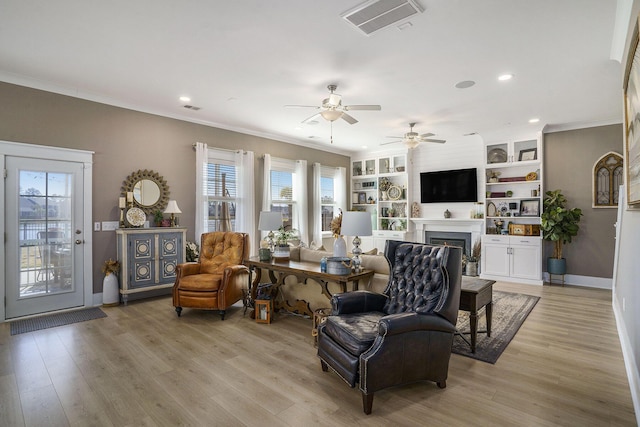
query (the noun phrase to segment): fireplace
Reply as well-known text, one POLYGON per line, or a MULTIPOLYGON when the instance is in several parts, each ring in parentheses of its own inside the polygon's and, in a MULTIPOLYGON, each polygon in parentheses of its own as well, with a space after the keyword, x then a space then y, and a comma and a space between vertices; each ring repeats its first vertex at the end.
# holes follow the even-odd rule
POLYGON ((460 247, 463 249, 463 253, 470 257, 471 251, 471 232, 456 232, 434 231, 425 231, 425 243, 433 245, 446 245, 460 247))

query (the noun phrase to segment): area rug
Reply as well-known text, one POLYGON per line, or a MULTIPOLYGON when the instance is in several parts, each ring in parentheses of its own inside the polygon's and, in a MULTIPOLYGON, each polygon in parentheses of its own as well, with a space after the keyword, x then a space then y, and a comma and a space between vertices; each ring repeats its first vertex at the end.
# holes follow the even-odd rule
POLYGON ((41 316, 20 320, 14 321, 10 323, 10 331, 11 335, 15 335, 34 331, 44 329, 60 326, 106 317, 108 316, 98 307, 91 308, 41 316))
MULTIPOLYGON (((521 294, 493 291, 492 320, 491 337, 487 337, 486 333, 477 333, 476 353, 471 353, 470 345, 459 335, 454 336, 453 353, 494 364, 506 348, 539 300, 539 297, 521 294)), ((469 320, 469 312, 460 311, 457 323, 458 331, 466 332, 470 331, 469 320)), ((486 317, 482 308, 479 315, 478 324, 478 331, 486 331, 486 317)), ((465 333, 464 337, 470 341, 470 333, 465 333)))

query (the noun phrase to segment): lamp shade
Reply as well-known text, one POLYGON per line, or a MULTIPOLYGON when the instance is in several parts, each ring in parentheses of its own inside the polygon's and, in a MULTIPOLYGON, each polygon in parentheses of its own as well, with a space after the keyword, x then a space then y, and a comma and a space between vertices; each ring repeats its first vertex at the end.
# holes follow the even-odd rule
POLYGON ((169 200, 169 201, 165 210, 164 209, 164 213, 173 214, 177 214, 182 213, 177 204, 176 200, 169 200))
POLYGON ((261 211, 260 213, 259 220, 258 229, 262 231, 268 231, 277 230, 281 227, 283 223, 282 216, 281 212, 261 211))
POLYGON ((371 215, 369 212, 351 211, 343 212, 343 215, 340 234, 348 236, 368 236, 372 235, 371 215))

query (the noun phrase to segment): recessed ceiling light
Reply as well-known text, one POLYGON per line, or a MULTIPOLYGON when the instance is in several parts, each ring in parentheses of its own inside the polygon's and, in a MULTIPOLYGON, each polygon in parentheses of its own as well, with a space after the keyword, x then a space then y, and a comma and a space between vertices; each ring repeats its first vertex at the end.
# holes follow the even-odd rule
POLYGON ((463 89, 468 88, 476 84, 474 83, 476 82, 469 80, 465 81, 462 81, 458 82, 455 86, 456 88, 463 89))
POLYGON ((295 129, 293 130, 300 130, 303 128, 299 126, 297 126, 293 128, 295 129))
POLYGON ((533 118, 529 120, 529 123, 537 123, 541 120, 538 118, 533 118))
POLYGON ((506 81, 510 80, 515 76, 512 74, 502 74, 504 75, 500 75, 498 78, 499 81, 506 81))
POLYGON ((365 149, 369 148, 367 147, 369 146, 364 145, 360 148, 365 149))
POLYGON ((191 98, 187 96, 182 96, 178 99, 182 102, 190 102, 191 100, 191 98))

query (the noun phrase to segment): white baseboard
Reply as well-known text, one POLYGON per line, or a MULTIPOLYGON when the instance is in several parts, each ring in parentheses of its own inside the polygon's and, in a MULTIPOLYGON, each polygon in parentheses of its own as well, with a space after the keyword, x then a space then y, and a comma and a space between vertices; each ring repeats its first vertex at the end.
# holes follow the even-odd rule
MULTIPOLYGON (((612 278, 606 278, 586 276, 574 275, 570 275, 568 274, 564 276, 564 285, 573 285, 603 289, 612 289, 612 278)), ((561 283, 561 276, 557 275, 553 275, 553 284, 561 283)), ((548 273, 544 271, 543 276, 545 283, 549 283, 550 282, 548 273)))
POLYGON ((103 294, 101 293, 95 293, 94 295, 93 293, 92 305, 95 306, 101 306, 103 303, 103 294))
POLYGON ((613 309, 620 341, 622 349, 623 357, 628 379, 635 412, 637 425, 640 425, 640 375, 635 360, 630 338, 628 335, 623 318, 621 308, 614 297, 612 303, 613 309))

